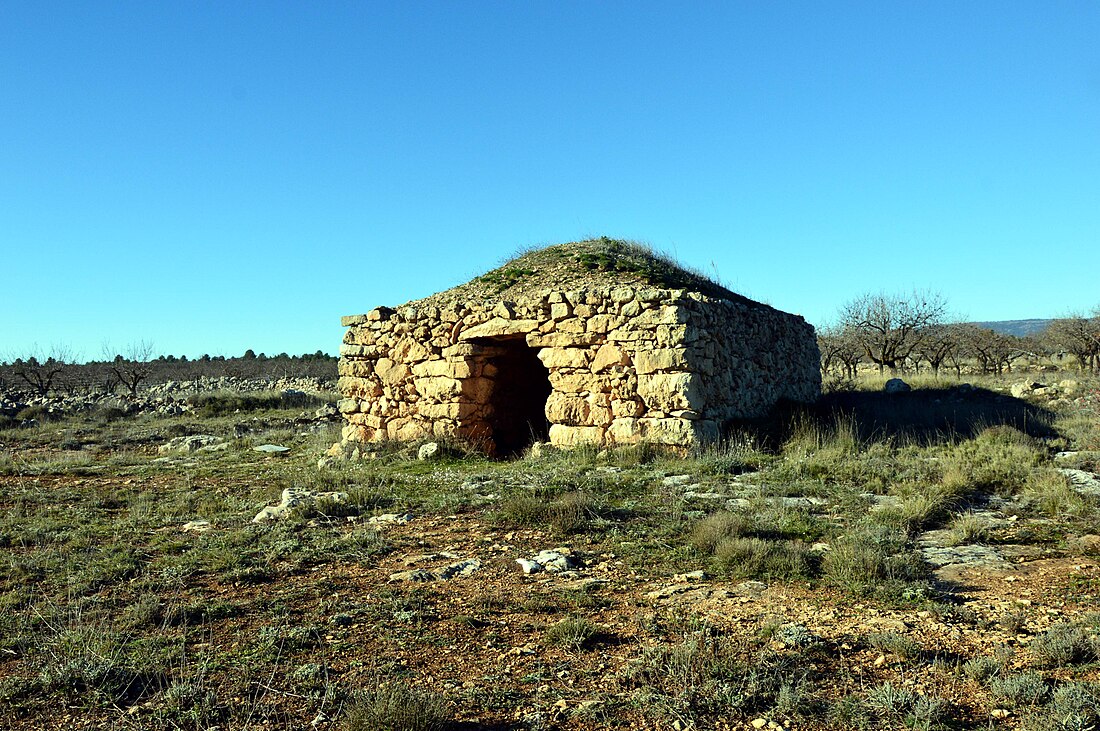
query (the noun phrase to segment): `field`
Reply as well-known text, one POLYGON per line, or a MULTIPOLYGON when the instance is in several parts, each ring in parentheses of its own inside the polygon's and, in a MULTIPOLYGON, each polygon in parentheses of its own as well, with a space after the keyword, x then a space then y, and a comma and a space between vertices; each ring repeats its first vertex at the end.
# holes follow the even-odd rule
POLYGON ((1100 385, 1084 376, 1060 394, 1013 398, 1014 374, 999 381, 916 381, 910 394, 884 394, 875 378, 829 396, 813 409, 792 409, 733 431, 728 442, 682 458, 649 448, 549 452, 497 463, 447 444, 435 460, 418 460, 418 445, 385 445, 363 462, 317 465, 340 430, 271 398, 236 398, 177 416, 88 413, 0 431, 0 727, 15 729, 752 729, 1090 729, 1100 723, 1100 385), (276 520, 252 522, 287 489, 307 495, 276 520), (217 437, 211 449, 161 451, 171 440, 197 435, 217 437), (256 451, 264 443, 288 447, 286 452, 256 451))

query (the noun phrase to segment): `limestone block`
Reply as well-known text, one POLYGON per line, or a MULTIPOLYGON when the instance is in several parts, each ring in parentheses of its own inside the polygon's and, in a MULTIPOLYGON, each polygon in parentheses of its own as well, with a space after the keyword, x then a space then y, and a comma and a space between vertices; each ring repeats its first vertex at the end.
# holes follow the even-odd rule
POLYGON ((555 447, 571 447, 588 444, 602 446, 605 440, 605 434, 603 428, 592 426, 570 426, 559 424, 552 424, 549 431, 549 440, 555 447))
POLYGON ((638 374, 649 374, 659 371, 683 371, 688 369, 687 350, 680 348, 661 348, 650 350, 639 350, 634 354, 633 361, 638 374))
POLYGON ((663 290, 652 288, 641 288, 637 294, 637 300, 644 302, 654 302, 663 298, 665 294, 663 290))
POLYGON ((392 358, 397 361, 407 363, 412 363, 422 361, 430 357, 431 353, 429 349, 415 339, 406 337, 401 339, 392 349, 392 358))
POLYGON ((345 343, 340 346, 339 351, 339 355, 343 357, 370 358, 378 355, 377 347, 373 345, 355 344, 351 344, 345 343))
POLYGON ((507 320, 500 318, 494 318, 489 321, 462 331, 459 337, 460 342, 478 338, 495 337, 532 333, 536 331, 540 323, 535 320, 507 320))
POLYGON ((390 319, 395 314, 394 310, 388 307, 380 307, 373 309, 366 314, 366 320, 371 322, 386 321, 390 319))
POLYGON ((367 321, 367 314, 361 314, 341 317, 341 327, 353 327, 365 324, 367 321))
POLYGON ((637 400, 629 399, 615 399, 611 401, 611 409, 612 413, 615 418, 631 418, 641 416, 645 411, 645 407, 643 403, 637 400))
POLYGON ((603 334, 589 332, 581 333, 561 333, 557 332, 545 333, 532 332, 526 336, 526 343, 532 347, 578 347, 602 344, 607 339, 603 334))
POLYGON ((591 365, 593 372, 599 373, 614 366, 624 366, 630 364, 630 357, 626 351, 615 345, 610 343, 606 343, 597 350, 591 365))
POLYGON ((574 313, 577 318, 584 320, 596 314, 593 306, 589 304, 578 304, 574 309, 574 313))
POLYGON ((578 393, 596 390, 602 390, 603 385, 593 374, 579 373, 566 373, 556 370, 551 370, 549 377, 551 385, 555 391, 566 393, 578 393))
POLYGON ((545 411, 547 420, 554 424, 561 424, 570 426, 585 425, 590 425, 589 418, 591 411, 591 406, 584 398, 569 393, 555 392, 551 393, 546 402, 545 411))
POLYGON ((337 382, 337 388, 340 393, 349 397, 356 396, 362 398, 372 398, 382 394, 381 384, 371 379, 344 376, 339 378, 337 382))
POLYGON ((614 444, 628 444, 637 442, 641 440, 641 428, 637 419, 626 417, 624 418, 615 418, 607 429, 607 437, 608 441, 614 444))
POLYGON ((379 415, 364 413, 363 412, 346 414, 345 417, 349 424, 370 427, 376 429, 381 428, 387 419, 379 415))
POLYGON ((607 334, 607 341, 612 343, 623 342, 637 343, 641 341, 648 341, 653 342, 654 335, 652 331, 636 328, 630 325, 625 326, 611 331, 607 334))
POLYGON ((462 385, 457 379, 441 376, 436 377, 430 377, 414 378, 414 384, 417 392, 425 398, 438 401, 446 401, 457 397, 462 391, 462 385))
POLYGON ((474 370, 469 363, 464 361, 433 360, 414 364, 411 369, 414 376, 419 377, 445 377, 455 379, 471 378, 474 374, 474 370))
POLYGON ((686 344, 690 342, 695 342, 696 338, 688 338, 690 329, 693 335, 698 329, 696 328, 690 328, 686 325, 666 325, 662 324, 657 326, 655 333, 655 339, 659 346, 666 347, 675 344, 686 344))
POLYGON ((572 315, 572 308, 567 302, 559 302, 550 305, 550 318, 556 321, 566 319, 572 315))
POLYGON ((375 435, 375 431, 368 427, 350 424, 343 427, 341 431, 341 437, 343 442, 367 442, 372 441, 375 435))
POLYGON ((375 373, 381 378, 384 383, 392 385, 400 382, 407 378, 410 373, 409 367, 403 363, 397 363, 387 358, 382 358, 377 361, 374 367, 375 373))
POLYGON ((514 303, 501 301, 495 306, 492 311, 493 316, 501 319, 510 320, 515 318, 514 303))
POLYGON ((487 403, 492 393, 493 383, 491 379, 483 378, 471 378, 460 381, 460 392, 463 398, 473 403, 487 403))
POLYGON ((425 419, 447 419, 456 420, 466 418, 477 412, 477 404, 461 402, 449 402, 445 403, 419 403, 415 412, 425 419))
POLYGON ((688 323, 691 313, 684 307, 676 305, 663 305, 657 308, 646 310, 637 316, 634 321, 634 325, 645 325, 650 324, 655 325, 666 324, 671 325, 688 323))
POLYGON ((342 413, 354 413, 359 411, 359 399, 350 398, 348 399, 341 399, 337 401, 337 409, 342 413))
POLYGON ((620 316, 608 314, 599 314, 589 317, 585 322, 585 327, 587 332, 605 334, 623 325, 624 319, 620 316))
POLYGON ((538 353, 539 360, 548 368, 587 368, 590 351, 582 348, 541 348, 538 353))
POLYGON ((673 418, 643 418, 637 420, 644 440, 659 444, 682 446, 689 446, 695 441, 695 431, 694 424, 699 423, 673 418))
POLYGON ((636 301, 630 301, 621 305, 620 310, 621 315, 626 318, 635 318, 641 313, 643 309, 640 303, 636 301))
POLYGON ((570 318, 568 319, 556 322, 555 328, 558 332, 582 334, 586 332, 586 325, 585 321, 579 318, 570 318))
POLYGON ((613 302, 620 303, 625 303, 631 301, 635 298, 635 290, 630 287, 616 287, 611 290, 610 294, 610 298, 613 302))
POLYGON ((638 375, 638 393, 649 408, 667 410, 701 408, 702 403, 700 383, 697 375, 689 373, 672 373, 668 374, 638 375))
POLYGON ((373 361, 352 360, 342 359, 338 362, 337 374, 341 376, 350 376, 363 378, 368 377, 374 374, 374 365, 373 361))

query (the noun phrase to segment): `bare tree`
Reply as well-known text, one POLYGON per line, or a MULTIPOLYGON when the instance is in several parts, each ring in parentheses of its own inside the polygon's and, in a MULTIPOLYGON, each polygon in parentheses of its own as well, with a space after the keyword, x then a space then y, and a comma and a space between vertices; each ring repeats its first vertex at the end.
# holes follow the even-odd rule
POLYGON ((1000 374, 1006 371, 1011 372, 1012 362, 1024 352, 1017 338, 986 328, 972 326, 965 331, 967 348, 972 356, 976 358, 984 372, 1000 374))
POLYGON ((15 358, 11 366, 11 372, 14 377, 24 382, 38 395, 45 396, 58 384, 60 378, 72 364, 74 359, 71 350, 65 346, 56 345, 51 348, 48 354, 39 353, 37 347, 24 358, 15 358))
POLYGON ((961 371, 957 357, 962 349, 963 343, 959 323, 949 323, 947 324, 933 324, 923 329, 918 338, 916 347, 914 351, 917 356, 928 363, 935 376, 939 376, 940 370, 944 363, 954 361, 957 372, 961 371))
POLYGON ((151 360, 154 349, 152 342, 142 340, 131 344, 127 347, 125 356, 120 354, 111 355, 111 348, 109 344, 104 344, 104 352, 105 358, 109 363, 109 371, 119 383, 127 389, 131 396, 136 396, 141 383, 147 379, 152 369, 151 360))
POLYGON ((821 359, 821 366, 823 373, 829 373, 835 369, 840 371, 840 375, 849 378, 854 378, 856 374, 856 369, 863 356, 863 351, 860 343, 854 331, 833 325, 824 327, 818 330, 817 337, 821 359))
POLYGON ((882 294, 866 294, 848 303, 841 310, 841 327, 853 331, 864 353, 870 361, 878 365, 880 373, 886 368, 896 373, 900 364, 913 354, 920 342, 921 334, 929 328, 942 323, 946 312, 946 301, 939 293, 925 292, 915 292, 908 296, 897 296, 882 294))
POLYGON ((1091 317, 1077 313, 1071 314, 1053 321, 1044 334, 1047 341, 1057 350, 1063 350, 1074 355, 1083 370, 1100 370, 1100 311, 1095 311, 1091 317))

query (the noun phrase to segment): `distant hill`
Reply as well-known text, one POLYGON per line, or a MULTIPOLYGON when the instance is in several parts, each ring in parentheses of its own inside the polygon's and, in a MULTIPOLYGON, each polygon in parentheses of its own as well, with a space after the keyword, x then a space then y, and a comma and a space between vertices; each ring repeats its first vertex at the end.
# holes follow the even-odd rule
POLYGON ((992 321, 973 323, 981 327, 991 329, 999 333, 1021 337, 1038 334, 1045 330, 1051 323, 1052 319, 1026 319, 1024 320, 992 321))

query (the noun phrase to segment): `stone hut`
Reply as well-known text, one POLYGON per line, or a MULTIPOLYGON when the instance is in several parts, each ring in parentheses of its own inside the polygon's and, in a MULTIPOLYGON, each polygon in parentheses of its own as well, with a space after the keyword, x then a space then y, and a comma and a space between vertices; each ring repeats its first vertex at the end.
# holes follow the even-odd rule
POLYGON ((587 444, 611 447, 646 442, 680 448, 715 440, 729 421, 761 416, 782 399, 811 403, 820 393, 819 357, 813 328, 803 318, 742 297, 638 245, 604 238, 531 251, 464 285, 394 308, 384 307, 341 319, 347 330, 340 351, 339 408, 346 419, 341 449, 348 455, 365 443, 385 440, 456 439, 475 442, 491 454, 510 457, 538 440, 564 447, 587 444))

